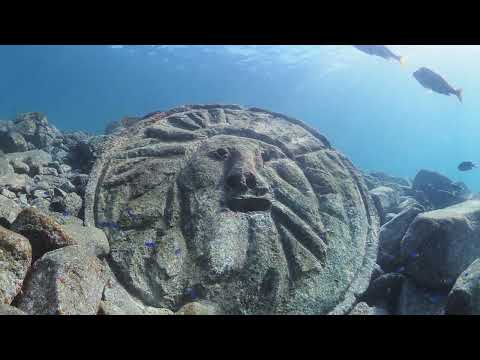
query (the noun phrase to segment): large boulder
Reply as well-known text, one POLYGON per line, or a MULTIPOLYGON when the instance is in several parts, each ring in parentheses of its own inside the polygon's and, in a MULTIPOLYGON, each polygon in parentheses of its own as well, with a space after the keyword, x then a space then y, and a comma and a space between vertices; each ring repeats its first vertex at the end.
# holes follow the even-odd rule
POLYGON ((16 301, 16 306, 21 310, 29 314, 42 315, 94 315, 98 313, 103 291, 108 279, 105 267, 96 257, 88 255, 80 246, 68 246, 63 248, 50 252, 34 263, 30 275, 25 282, 23 292, 16 301))
POLYGON ((39 149, 47 149, 58 142, 58 139, 62 137, 61 133, 53 126, 49 125, 47 117, 44 114, 36 112, 27 113, 19 114, 14 122, 16 130, 29 142, 39 149))
POLYGON ((5 225, 5 221, 9 223, 10 224, 16 219, 18 215, 22 210, 22 209, 16 202, 11 199, 6 197, 7 196, 0 195, 0 221, 2 221, 5 225))
POLYGON ((420 286, 410 279, 406 279, 403 283, 402 288, 399 295, 398 304, 396 315, 444 315, 448 292, 431 290, 420 286))
POLYGON ((480 315, 480 259, 477 259, 459 276, 448 296, 447 304, 445 313, 448 315, 480 315))
POLYGON ((376 307, 370 307, 367 303, 363 302, 359 302, 349 314, 350 315, 358 315, 362 316, 373 315, 390 315, 388 311, 382 308, 376 307))
POLYGON ((439 209, 465 201, 469 193, 468 187, 461 183, 455 183, 445 176, 436 172, 427 170, 420 170, 415 177, 411 188, 416 191, 420 191, 425 195, 429 202, 433 205, 435 209, 439 209))
POLYGON ((73 239, 75 243, 85 248, 88 254, 100 257, 104 257, 108 254, 110 250, 108 241, 104 232, 101 230, 94 227, 87 227, 77 223, 72 223, 63 225, 61 225, 66 235, 73 239))
POLYGON ((101 151, 95 151, 98 158, 92 170, 85 197, 85 223, 90 226, 103 226, 112 250, 108 261, 122 286, 145 305, 175 310, 191 302, 211 301, 225 314, 347 314, 355 304, 357 297, 366 290, 375 263, 379 222, 377 213, 361 175, 346 157, 334 150, 323 136, 300 121, 278 114, 255 108, 247 109, 237 106, 206 105, 202 106, 187 106, 164 113, 154 113, 129 128, 119 132, 113 141, 101 142, 101 151))
POLYGON ((450 288, 461 273, 476 259, 480 256, 480 200, 470 200, 465 202, 443 209, 423 213, 417 216, 410 226, 401 242, 401 256, 406 265, 406 272, 411 275, 418 284, 434 289, 450 288))
POLYGON ((44 254, 50 251, 70 245, 75 245, 76 243, 54 219, 43 212, 37 209, 31 207, 23 210, 18 216, 11 226, 12 230, 28 238, 32 246, 33 258, 33 262, 44 254))
POLYGON ((360 298, 369 305, 384 308, 393 313, 396 311, 399 296, 406 278, 405 276, 399 273, 389 273, 380 276, 372 281, 366 293, 360 298))
POLYGON ((412 207, 404 209, 403 211, 381 227, 379 238, 379 246, 377 262, 385 271, 393 271, 401 264, 400 253, 400 247, 401 241, 408 228, 417 215, 424 211, 423 207, 414 205, 412 207))
POLYGON ((369 191, 369 192, 373 199, 380 215, 382 225, 386 219, 386 214, 390 212, 395 210, 398 204, 399 197, 399 193, 395 190, 390 187, 383 186, 379 186, 369 191))
POLYGON ((24 137, 19 133, 13 130, 9 130, 4 132, 0 130, 0 149, 4 151, 5 153, 22 152, 29 150, 28 144, 24 137))
POLYGON ((21 315, 27 315, 26 313, 17 308, 6 304, 1 304, 0 302, 0 315, 14 316, 21 315))
POLYGON ((32 250, 29 241, 24 237, 0 226, 0 304, 10 304, 18 293, 20 292, 23 282, 32 260, 32 250))

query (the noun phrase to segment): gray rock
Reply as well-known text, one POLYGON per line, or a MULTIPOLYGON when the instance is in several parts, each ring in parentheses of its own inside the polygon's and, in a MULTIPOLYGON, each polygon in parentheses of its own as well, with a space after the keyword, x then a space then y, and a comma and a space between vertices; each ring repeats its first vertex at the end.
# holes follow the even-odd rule
POLYGON ((32 207, 37 209, 43 212, 48 214, 49 213, 50 205, 50 201, 46 200, 48 199, 40 198, 35 198, 37 199, 33 199, 30 204, 31 206, 32 207))
POLYGON ((422 191, 430 203, 437 209, 443 208, 458 203, 465 201, 469 191, 464 184, 453 182, 445 176, 435 172, 427 170, 421 170, 417 173, 412 186, 413 190, 422 191))
POLYGON ((5 156, 8 161, 12 162, 19 161, 25 163, 30 167, 35 166, 40 166, 38 167, 47 166, 52 160, 51 155, 46 152, 42 150, 34 150, 23 152, 6 154, 5 156))
POLYGON ((85 192, 85 224, 104 227, 111 247, 109 262, 122 286, 145 305, 161 308, 178 309, 187 303, 209 301, 218 305, 225 314, 347 314, 357 301, 357 297, 367 289, 375 263, 379 223, 377 213, 361 176, 348 159, 333 149, 324 137, 298 120, 264 110, 215 105, 178 108, 163 115, 156 114, 146 118, 111 141, 107 138, 94 147, 97 160, 93 168, 85 192))
POLYGON ((10 164, 9 160, 6 157, 4 153, 0 150, 0 176, 4 176, 6 175, 13 174, 13 168, 10 164))
POLYGON ((75 193, 69 193, 62 196, 64 197, 58 196, 52 201, 50 209, 54 211, 62 213, 66 211, 69 215, 77 217, 78 216, 83 205, 83 202, 81 197, 75 193))
POLYGON ((461 273, 475 260, 480 256, 480 200, 471 200, 447 208, 423 213, 417 216, 410 226, 401 243, 401 257, 406 263, 406 271, 419 284, 434 289, 450 288, 461 273))
POLYGON ((61 138, 61 134, 54 126, 50 126, 47 118, 44 114, 36 112, 19 114, 15 122, 15 127, 19 133, 21 133, 25 139, 34 145, 37 149, 49 148, 58 143, 58 139, 61 138))
POLYGON ((397 315, 444 315, 444 311, 447 298, 447 293, 434 291, 420 287, 411 280, 409 279, 403 282, 402 288, 399 297, 397 315))
POLYGON ((359 315, 363 316, 368 315, 390 315, 388 311, 384 309, 377 307, 370 307, 367 303, 363 302, 359 302, 355 307, 350 313, 349 315, 359 315))
POLYGON ((46 253, 69 245, 76 245, 75 241, 71 238, 55 220, 37 209, 31 207, 23 210, 12 224, 11 229, 29 239, 32 247, 32 256, 34 261, 46 253))
POLYGON ((24 174, 10 174, 8 175, 0 176, 0 187, 6 188, 11 191, 15 192, 26 191, 26 187, 30 184, 32 184, 32 181, 30 177, 24 174))
POLYGON ((109 244, 105 234, 103 231, 94 227, 88 227, 78 224, 69 224, 67 225, 63 225, 62 227, 66 234, 72 238, 75 243, 85 248, 88 254, 100 257, 106 256, 110 251, 109 244))
POLYGON ((96 257, 87 255, 80 246, 69 246, 47 253, 32 266, 31 276, 25 281, 23 293, 18 299, 17 304, 18 308, 29 314, 48 315, 94 315, 98 313, 104 287, 108 279, 105 267, 96 257))
POLYGON ((55 168, 47 167, 41 167, 40 170, 39 175, 45 175, 58 176, 58 172, 55 168))
POLYGON ((445 314, 447 315, 480 315, 480 259, 477 259, 459 276, 448 296, 445 314))
POLYGON ((171 310, 163 308, 156 308, 145 306, 138 300, 132 297, 120 284, 116 279, 114 275, 107 266, 107 272, 109 275, 109 279, 103 293, 102 301, 100 307, 100 313, 104 315, 148 315, 152 314, 161 315, 170 315, 174 313, 171 310))
POLYGON ((363 295, 361 299, 370 305, 387 309, 391 312, 395 312, 397 305, 399 295, 406 277, 398 273, 389 273, 380 276, 372 281, 366 293, 363 295))
POLYGON ((0 195, 2 195, 7 198, 13 200, 17 198, 16 194, 6 189, 2 189, 0 192, 0 195))
POLYGON ((32 250, 29 241, 24 237, 0 226, 0 303, 10 304, 18 293, 20 292, 26 274, 32 259, 32 250))
POLYGON ((11 223, 16 219, 18 215, 22 210, 20 206, 14 201, 2 195, 0 195, 0 219, 4 219, 8 222, 11 223))
POLYGON ((398 192, 390 187, 381 186, 368 191, 372 197, 379 212, 381 219, 381 224, 385 223, 385 218, 386 214, 397 208, 398 202, 398 196, 399 198, 398 192))
POLYGON ((175 313, 177 315, 221 315, 222 313, 220 309, 214 304, 206 302, 192 302, 186 304, 175 313))
POLYGON ((30 172, 30 167, 26 164, 25 163, 18 160, 14 160, 12 163, 12 166, 15 172, 15 173, 22 174, 29 174, 30 172))
POLYGON ((60 185, 60 189, 66 192, 67 193, 71 193, 76 191, 76 187, 70 181, 66 180, 60 185))
POLYGON ((379 246, 377 262, 385 271, 393 271, 401 264, 400 251, 400 247, 401 241, 408 228, 418 214, 422 213, 424 209, 420 207, 415 207, 407 208, 381 227, 379 238, 379 246))
POLYGON ((385 222, 387 223, 391 220, 397 216, 397 214, 395 213, 387 213, 385 216, 385 222))
POLYGON ((23 136, 19 133, 13 130, 4 132, 0 131, 0 149, 7 153, 19 152, 23 152, 28 150, 28 146, 27 142, 23 136))
POLYGON ((1 304, 0 302, 0 315, 7 315, 11 316, 20 315, 27 315, 26 313, 18 309, 17 308, 6 304, 1 304))

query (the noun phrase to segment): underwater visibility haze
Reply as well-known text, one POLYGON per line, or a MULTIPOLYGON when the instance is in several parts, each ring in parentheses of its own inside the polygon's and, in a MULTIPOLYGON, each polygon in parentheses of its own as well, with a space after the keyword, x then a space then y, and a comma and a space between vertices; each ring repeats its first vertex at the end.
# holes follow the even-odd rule
POLYGON ((348 156, 359 168, 386 172, 393 175, 413 178, 419 169, 428 168, 444 174, 456 181, 462 181, 475 191, 480 190, 480 172, 459 173, 457 166, 463 161, 480 161, 480 146, 476 137, 480 130, 479 112, 480 104, 476 99, 480 91, 479 65, 475 59, 480 55, 480 46, 416 45, 393 45, 388 48, 405 59, 404 65, 375 56, 370 56, 349 45, 329 46, 172 46, 130 46, 115 45, 111 46, 0 46, 1 76, 0 118, 10 119, 20 112, 39 111, 47 114, 50 122, 62 130, 81 130, 101 134, 108 122, 128 116, 142 116, 153 111, 164 110, 183 104, 223 103, 255 106, 286 114, 303 120, 327 136, 334 146, 348 156), (453 87, 462 87, 465 101, 461 105, 454 97, 447 97, 431 92, 416 81, 412 74, 420 67, 427 67, 441 74, 453 87))
POLYGON ((480 142, 480 64, 480 46, 343 45, 277 46, 94 45, 90 46, 0 46, 0 315, 46 314, 57 315, 254 315, 258 314, 355 315, 425 315, 480 314, 480 142))

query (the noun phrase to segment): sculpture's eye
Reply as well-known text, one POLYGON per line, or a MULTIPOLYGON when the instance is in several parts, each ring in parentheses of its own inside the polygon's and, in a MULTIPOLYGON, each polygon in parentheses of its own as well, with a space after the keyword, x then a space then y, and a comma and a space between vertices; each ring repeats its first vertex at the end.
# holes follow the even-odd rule
POLYGON ((263 151, 261 155, 264 162, 268 162, 268 161, 280 159, 286 157, 281 152, 273 150, 274 149, 267 149, 263 151))
POLYGON ((220 148, 215 151, 216 158, 223 160, 227 160, 229 157, 229 152, 228 150, 223 148, 220 148))

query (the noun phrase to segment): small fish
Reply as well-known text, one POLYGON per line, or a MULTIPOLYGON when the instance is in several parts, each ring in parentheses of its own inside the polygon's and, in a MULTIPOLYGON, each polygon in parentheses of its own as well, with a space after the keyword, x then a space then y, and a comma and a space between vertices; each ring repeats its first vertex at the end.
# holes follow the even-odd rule
POLYGON ((145 242, 145 246, 149 248, 154 248, 156 245, 156 243, 152 240, 145 242))
POLYGON ((477 167, 478 166, 474 163, 470 161, 465 161, 458 165, 458 170, 461 171, 467 171, 472 170, 472 169, 477 167))
POLYGON ((470 274, 468 272, 463 274, 465 275, 464 276, 466 277, 470 274))
POLYGON ((196 289, 191 288, 187 288, 186 291, 189 296, 194 300, 198 298, 198 296, 195 290, 196 289))
POLYGON ((424 87, 438 93, 449 96, 452 94, 456 95, 460 102, 463 102, 463 96, 462 98, 463 89, 455 89, 442 77, 438 74, 424 66, 413 73, 413 77, 424 87))
POLYGON ((63 216, 68 218, 70 215, 68 211, 66 209, 63 213, 63 216))
POLYGON ((389 49, 384 45, 353 45, 354 47, 363 52, 367 54, 381 57, 387 60, 392 59, 396 60, 396 61, 400 62, 401 65, 405 64, 405 58, 401 56, 399 56, 395 54, 389 49))
POLYGON ((396 272, 400 273, 404 271, 405 269, 405 268, 403 265, 401 268, 400 266, 397 270, 396 268, 396 272))
POLYGON ((419 256, 419 253, 415 251, 414 251, 410 253, 410 257, 415 258, 419 256))
POLYGON ((176 249, 175 254, 176 256, 180 256, 181 252, 181 249, 176 249))

